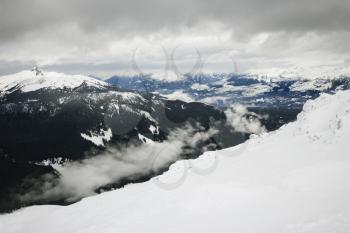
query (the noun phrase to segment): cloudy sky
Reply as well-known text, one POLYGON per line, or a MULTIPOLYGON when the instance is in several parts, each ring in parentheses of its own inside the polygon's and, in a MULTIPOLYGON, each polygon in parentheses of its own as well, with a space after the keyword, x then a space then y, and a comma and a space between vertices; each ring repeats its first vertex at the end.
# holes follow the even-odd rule
POLYGON ((145 1, 125 0, 0 0, 0 74, 8 74, 37 65, 47 69, 70 73, 89 74, 105 77, 115 74, 129 74, 135 72, 150 72, 168 75, 191 72, 248 72, 252 70, 305 66, 312 67, 325 66, 329 67, 346 66, 350 63, 350 0, 217 0, 213 1, 199 0, 151 0, 145 1))

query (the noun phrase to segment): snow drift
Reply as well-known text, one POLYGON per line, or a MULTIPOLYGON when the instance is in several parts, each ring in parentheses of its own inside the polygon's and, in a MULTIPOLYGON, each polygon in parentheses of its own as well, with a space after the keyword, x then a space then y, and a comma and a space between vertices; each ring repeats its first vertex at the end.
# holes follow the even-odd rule
POLYGON ((141 184, 129 185, 123 189, 107 192, 97 196, 87 198, 80 202, 67 207, 55 206, 35 206, 23 209, 10 214, 0 216, 0 233, 23 232, 56 232, 142 232, 249 232, 253 233, 290 232, 350 232, 350 206, 350 184, 347 179, 350 175, 350 157, 347 149, 350 138, 350 91, 345 91, 332 95, 322 95, 317 99, 306 103, 303 111, 298 117, 297 121, 284 126, 277 131, 253 138, 241 145, 220 151, 206 153, 196 160, 175 162, 167 173, 141 184))

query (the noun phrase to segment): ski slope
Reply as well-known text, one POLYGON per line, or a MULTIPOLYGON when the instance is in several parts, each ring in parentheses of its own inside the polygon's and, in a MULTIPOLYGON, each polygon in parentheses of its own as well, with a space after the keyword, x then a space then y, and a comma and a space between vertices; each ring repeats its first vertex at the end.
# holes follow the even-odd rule
POLYGON ((29 233, 75 233, 154 232, 185 232, 256 233, 289 232, 293 233, 350 232, 350 181, 350 154, 348 150, 350 139, 350 91, 343 91, 333 95, 322 94, 318 99, 306 103, 303 111, 298 117, 297 121, 284 126, 276 131, 252 138, 242 145, 215 152, 209 152, 194 160, 177 162, 164 174, 145 183, 129 185, 123 189, 107 192, 97 196, 86 198, 75 204, 68 206, 35 206, 23 209, 10 214, 0 216, 0 233, 24 232, 29 233))

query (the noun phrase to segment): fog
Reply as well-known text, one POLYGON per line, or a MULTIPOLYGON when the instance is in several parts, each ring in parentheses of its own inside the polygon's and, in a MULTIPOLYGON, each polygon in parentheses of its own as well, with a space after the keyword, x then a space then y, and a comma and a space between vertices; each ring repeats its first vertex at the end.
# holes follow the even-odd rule
MULTIPOLYGON (((51 164, 59 175, 47 174, 37 179, 27 179, 24 185, 33 187, 24 194, 16 194, 16 196, 21 203, 28 203, 41 201, 48 202, 55 202, 57 201, 69 203, 77 201, 85 197, 97 194, 104 186, 127 181, 126 183, 134 182, 140 179, 149 178, 161 173, 177 160, 184 159, 183 154, 189 154, 200 153, 208 150, 208 145, 198 149, 200 143, 206 141, 217 134, 219 132, 214 123, 207 131, 195 129, 188 125, 185 127, 177 129, 171 132, 167 140, 163 142, 156 142, 149 140, 140 145, 131 145, 123 149, 117 149, 113 147, 109 147, 102 153, 96 156, 90 157, 77 161, 67 161, 62 164, 51 164)), ((248 111, 244 106, 239 105, 235 105, 225 111, 226 117, 226 124, 232 131, 251 134, 260 134, 266 130, 260 121, 261 117, 248 111)))
POLYGON ((163 169, 169 167, 170 164, 180 159, 183 153, 193 153, 198 143, 205 141, 218 132, 215 128, 204 132, 195 132, 194 128, 187 126, 187 127, 176 130, 170 134, 168 140, 161 142, 155 142, 147 143, 137 146, 133 145, 121 150, 113 148, 109 148, 103 153, 97 156, 73 162, 67 162, 62 165, 56 164, 51 165, 60 173, 59 178, 52 175, 44 175, 38 180, 27 180, 26 183, 31 184, 34 188, 22 195, 17 194, 17 198, 22 202, 29 202, 45 200, 46 201, 52 201, 63 200, 69 203, 76 201, 84 197, 96 194, 96 190, 100 187, 110 184, 117 183, 124 179, 133 180, 143 177, 149 177, 160 172, 163 169), (186 149, 183 148, 186 144, 186 149))

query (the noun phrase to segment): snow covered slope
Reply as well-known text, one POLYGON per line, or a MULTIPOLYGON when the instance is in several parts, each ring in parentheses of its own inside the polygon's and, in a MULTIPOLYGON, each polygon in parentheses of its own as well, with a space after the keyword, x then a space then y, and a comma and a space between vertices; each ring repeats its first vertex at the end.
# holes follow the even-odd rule
POLYGON ((90 77, 79 75, 67 75, 62 73, 50 72, 43 72, 38 74, 34 71, 27 71, 23 71, 18 73, 0 77, 0 93, 9 93, 17 90, 21 90, 23 92, 35 91, 44 88, 53 89, 74 88, 84 84, 88 86, 99 87, 103 87, 109 85, 104 82, 90 77))
POLYGON ((38 233, 63 232, 68 233, 111 232, 237 232, 241 233, 302 232, 350 232, 350 184, 347 180, 350 176, 350 155, 348 148, 350 137, 350 91, 343 91, 333 95, 324 94, 316 100, 307 102, 297 121, 284 126, 277 131, 253 138, 242 145, 220 151, 206 153, 199 158, 191 161, 180 161, 173 165, 168 172, 146 183, 130 185, 123 189, 104 193, 94 197, 87 198, 80 202, 67 207, 53 206, 37 206, 26 208, 11 214, 0 216, 0 232, 5 233, 15 232, 38 233))

